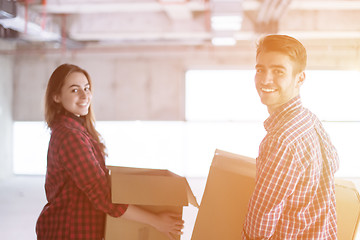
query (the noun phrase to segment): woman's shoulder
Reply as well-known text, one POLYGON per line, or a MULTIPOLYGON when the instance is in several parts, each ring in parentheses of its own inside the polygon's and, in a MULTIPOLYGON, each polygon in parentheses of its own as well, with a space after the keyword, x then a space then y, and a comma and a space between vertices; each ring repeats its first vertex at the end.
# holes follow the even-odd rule
POLYGON ((53 126, 51 134, 52 138, 62 139, 73 138, 82 137, 82 138, 87 136, 86 131, 86 129, 78 122, 70 117, 66 116, 60 116, 53 126))

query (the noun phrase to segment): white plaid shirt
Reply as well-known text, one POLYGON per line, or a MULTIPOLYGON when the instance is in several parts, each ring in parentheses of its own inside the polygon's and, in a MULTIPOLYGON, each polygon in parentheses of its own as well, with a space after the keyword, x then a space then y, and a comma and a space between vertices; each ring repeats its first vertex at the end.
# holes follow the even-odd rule
POLYGON ((339 162, 337 153, 322 125, 315 115, 302 106, 299 95, 275 111, 264 123, 267 134, 260 145, 258 157, 256 161, 256 184, 254 192, 250 200, 248 213, 244 225, 244 239, 322 239, 336 239, 337 232, 336 219, 334 174, 339 166, 339 162))

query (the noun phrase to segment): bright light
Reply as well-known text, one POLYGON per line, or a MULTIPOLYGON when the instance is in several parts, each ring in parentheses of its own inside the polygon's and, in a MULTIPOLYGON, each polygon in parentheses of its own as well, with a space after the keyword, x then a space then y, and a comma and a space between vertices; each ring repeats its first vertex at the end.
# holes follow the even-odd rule
POLYGON ((232 46, 236 45, 236 40, 234 38, 228 37, 214 37, 216 38, 212 38, 212 44, 216 46, 232 46))
MULTIPOLYGON (((254 70, 190 70, 186 72, 185 93, 185 113, 186 121, 137 121, 97 122, 97 128, 104 138, 108 149, 109 157, 106 164, 135 167, 164 168, 188 177, 206 177, 216 148, 227 151, 251 157, 257 157, 258 147, 265 134, 263 122, 268 116, 266 107, 262 105, 254 86, 254 70)), ((325 120, 324 126, 338 151, 340 159, 340 169, 337 174, 338 177, 360 177, 360 161, 357 161, 358 155, 358 138, 360 134, 360 97, 357 92, 360 87, 360 73, 345 71, 308 71, 306 80, 301 90, 302 99, 305 106, 315 113, 321 120, 325 120)), ((49 134, 44 122, 15 122, 13 139, 14 173, 19 174, 45 174, 46 168, 46 157, 49 134)))
POLYGON ((242 21, 242 17, 240 16, 212 16, 211 19, 211 26, 213 30, 218 31, 237 31, 241 29, 242 21))
POLYGON ((267 116, 267 110, 261 103, 256 91, 254 82, 255 70, 190 70, 186 73, 185 92, 185 119, 188 121, 257 121, 261 122, 265 120, 267 116))
POLYGON ((310 70, 305 71, 306 77, 305 81, 300 91, 301 91, 302 100, 305 106, 315 113, 322 121, 360 121, 360 97, 359 93, 360 85, 360 72, 356 71, 340 71, 330 70, 323 71, 310 70))

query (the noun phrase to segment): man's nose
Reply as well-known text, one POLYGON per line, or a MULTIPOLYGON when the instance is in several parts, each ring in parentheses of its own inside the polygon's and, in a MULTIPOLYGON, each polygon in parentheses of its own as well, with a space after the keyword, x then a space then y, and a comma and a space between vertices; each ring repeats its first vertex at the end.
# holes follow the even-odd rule
POLYGON ((268 72, 266 72, 263 76, 262 80, 262 84, 266 85, 269 84, 273 83, 273 76, 269 70, 268 72))

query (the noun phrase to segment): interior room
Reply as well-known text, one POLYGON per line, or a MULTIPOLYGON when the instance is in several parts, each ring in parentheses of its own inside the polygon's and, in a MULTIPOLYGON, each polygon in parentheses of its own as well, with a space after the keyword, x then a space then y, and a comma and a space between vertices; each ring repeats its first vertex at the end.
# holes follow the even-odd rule
MULTIPOLYGON (((27 240, 36 239, 35 226, 38 217, 46 201, 44 185, 45 181, 47 152, 50 132, 44 121, 44 100, 47 83, 52 72, 63 63, 76 64, 89 72, 94 88, 92 104, 96 119, 96 128, 101 134, 107 147, 106 165, 155 169, 166 169, 186 178, 200 205, 214 154, 217 149, 253 158, 257 157, 259 145, 266 133, 263 123, 268 116, 267 108, 261 104, 254 85, 256 43, 260 37, 269 34, 284 34, 294 37, 303 43, 307 50, 306 80, 301 91, 302 103, 319 117, 329 134, 339 154, 340 167, 335 176, 358 184, 360 164, 358 152, 360 131, 360 26, 360 0, 90 0, 0 0, 0 233, 2 239, 27 240)), ((190 240, 198 211, 195 206, 184 207, 185 227, 181 240, 190 240)), ((360 235, 353 238, 360 239, 360 235)))

